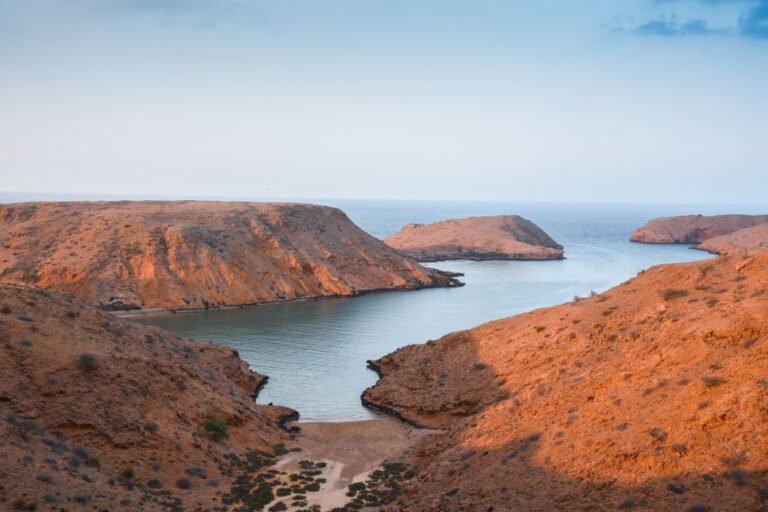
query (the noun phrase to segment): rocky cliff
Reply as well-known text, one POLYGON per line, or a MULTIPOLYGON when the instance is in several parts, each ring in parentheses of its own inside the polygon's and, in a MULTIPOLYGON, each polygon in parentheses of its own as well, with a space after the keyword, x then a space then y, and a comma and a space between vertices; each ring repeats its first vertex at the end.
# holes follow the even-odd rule
MULTIPOLYGON (((253 397, 266 378, 251 372, 234 351, 217 345, 181 339, 163 331, 122 320, 71 297, 31 287, 0 285, 0 472, 0 510, 203 510, 218 508, 238 475, 288 438, 278 424, 293 413, 289 408, 255 405, 253 397)), ((238 503, 237 495, 226 498, 238 503)))
POLYGON ((174 201, 120 202, 25 203, 0 206, 0 282, 26 284, 69 292, 92 303, 113 309, 163 308, 198 308, 290 300, 302 298, 355 294, 375 290, 406 290, 424 287, 457 285, 456 281, 404 257, 358 228, 339 209, 305 204, 174 201))
POLYGON ((421 345, 406 347, 371 364, 383 378, 364 394, 365 402, 422 426, 445 429, 447 434, 422 446, 413 459, 423 470, 407 487, 407 511, 568 510, 728 511, 764 509, 768 503, 768 456, 763 446, 768 434, 768 250, 749 256, 722 257, 713 261, 654 267, 606 293, 490 323, 421 345))
POLYGON ((563 258, 563 248, 531 221, 518 216, 502 215, 504 216, 477 217, 444 221, 426 225, 418 224, 405 225, 401 231, 386 238, 384 242, 402 253, 419 261, 435 261, 459 259, 482 260, 542 260, 563 258))
POLYGON ((768 215, 718 215, 714 216, 694 215, 665 217, 651 220, 643 226, 634 231, 631 236, 631 240, 635 242, 662 244, 672 243, 699 244, 711 238, 728 234, 743 229, 763 224, 768 223, 768 215))

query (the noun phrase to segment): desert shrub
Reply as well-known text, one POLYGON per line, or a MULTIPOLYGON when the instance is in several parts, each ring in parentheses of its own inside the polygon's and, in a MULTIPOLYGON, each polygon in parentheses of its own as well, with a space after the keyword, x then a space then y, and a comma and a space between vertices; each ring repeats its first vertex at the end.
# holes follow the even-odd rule
POLYGON ((156 422, 152 421, 146 421, 144 425, 145 430, 151 433, 157 432, 159 428, 159 426, 156 422))
POLYGON ((278 497, 282 497, 287 496, 291 494, 291 489, 289 488, 278 488, 275 493, 278 497))
POLYGON ((2 304, 4 305, 0 305, 0 313, 5 314, 9 314, 13 311, 12 310, 7 304, 2 304))
POLYGON ((281 456, 286 454, 289 453, 288 448, 287 450, 283 443, 279 444, 278 444, 273 447, 273 453, 277 456, 281 456))
POLYGON ((672 288, 666 288, 668 289, 661 290, 660 293, 663 299, 667 301, 677 298, 688 296, 688 292, 684 290, 672 288))
POLYGON ((80 315, 78 314, 80 313, 70 310, 65 313, 65 314, 67 317, 73 319, 80 315))
POLYGON ((725 380, 719 377, 711 376, 705 376, 701 378, 706 387, 711 388, 717 387, 725 383, 725 380))
POLYGON ((207 419, 205 425, 205 429, 209 434, 213 440, 219 442, 229 437, 229 428, 227 423, 223 420, 211 419, 207 419))
POLYGON ((121 472, 121 476, 126 479, 130 479, 134 478, 135 474, 135 473, 133 469, 134 468, 128 467, 121 472))
POLYGON ((176 481, 176 484, 177 488, 184 490, 188 490, 192 488, 192 483, 190 479, 186 478, 181 478, 176 481))
POLYGON ((99 367, 99 363, 98 359, 95 355, 88 353, 83 353, 78 356, 77 361, 77 365, 81 370, 86 371, 91 371, 95 370, 99 367))
POLYGON ((11 506, 12 506, 14 510, 25 511, 36 511, 36 504, 28 502, 22 497, 17 497, 11 502, 11 506))
POLYGON ((278 502, 270 507, 268 510, 270 511, 268 512, 279 512, 287 510, 287 506, 282 502, 278 502))
POLYGON ((134 243, 127 244, 127 245, 123 247, 123 252, 127 255, 139 255, 143 254, 143 250, 140 247, 138 242, 134 242, 134 243))
POLYGON ((190 467, 185 470, 185 471, 188 475, 197 477, 203 479, 208 478, 204 469, 200 467, 190 467))
POLYGON ((157 479, 152 479, 147 482, 147 487, 151 489, 158 489, 162 488, 162 483, 157 479))

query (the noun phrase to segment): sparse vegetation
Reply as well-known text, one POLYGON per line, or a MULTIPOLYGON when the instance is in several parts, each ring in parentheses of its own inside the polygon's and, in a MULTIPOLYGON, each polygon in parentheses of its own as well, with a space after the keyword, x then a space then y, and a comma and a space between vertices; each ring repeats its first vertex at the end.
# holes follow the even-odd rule
POLYGON ((714 388, 719 386, 725 383, 725 380, 719 377, 713 376, 705 376, 701 378, 701 379, 707 388, 714 388))
POLYGON ((93 371, 99 368, 100 365, 98 359, 95 355, 88 353, 83 353, 78 356, 76 363, 79 368, 84 371, 93 371))
POLYGON ((21 497, 16 497, 11 503, 12 509, 20 511, 35 511, 37 507, 36 508, 36 504, 27 501, 21 497))
POLYGON ((662 290, 659 292, 664 300, 667 301, 688 296, 688 292, 684 290, 680 289, 671 288, 667 288, 662 290))
POLYGON ((220 442, 229 437, 229 427, 225 420, 212 419, 208 419, 205 424, 205 429, 209 434, 214 441, 220 442))

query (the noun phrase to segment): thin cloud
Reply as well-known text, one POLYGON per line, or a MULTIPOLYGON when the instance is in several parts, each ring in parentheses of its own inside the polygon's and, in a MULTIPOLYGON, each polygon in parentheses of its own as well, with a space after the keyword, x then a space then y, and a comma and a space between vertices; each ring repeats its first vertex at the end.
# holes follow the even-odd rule
MULTIPOLYGON (((728 29, 719 29, 713 28, 703 19, 692 19, 681 22, 671 21, 663 19, 652 19, 628 30, 632 33, 644 36, 669 37, 719 35, 734 34, 744 37, 759 39, 768 39, 768 0, 698 0, 700 4, 715 5, 743 5, 744 9, 742 13, 728 29)), ((671 5, 685 1, 683 0, 653 0, 652 4, 661 5, 671 5)))
POLYGON ((679 23, 663 20, 653 20, 633 28, 632 32, 638 35, 649 36, 673 37, 680 36, 696 36, 719 35, 727 32, 721 29, 711 29, 706 21, 699 19, 695 19, 684 23, 679 23))

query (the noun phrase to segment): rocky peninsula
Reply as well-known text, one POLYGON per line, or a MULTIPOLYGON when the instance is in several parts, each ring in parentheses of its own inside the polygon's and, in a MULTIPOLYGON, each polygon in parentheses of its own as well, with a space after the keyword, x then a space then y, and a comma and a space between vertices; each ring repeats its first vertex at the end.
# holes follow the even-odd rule
POLYGON ((114 310, 163 309, 191 309, 285 301, 306 298, 353 295, 376 290, 411 290, 425 287, 454 286, 461 284, 450 276, 422 266, 359 229, 340 209, 307 204, 179 201, 120 201, 96 202, 23 203, 0 206, 0 282, 33 285, 72 294, 102 308, 114 310))
POLYGON ((503 215, 449 220, 426 225, 420 224, 409 224, 403 227, 401 231, 385 238, 384 242, 405 255, 420 261, 436 261, 462 259, 473 260, 546 260, 563 258, 563 248, 540 228, 530 221, 519 216, 509 215, 503 215))
POLYGON ((708 239, 732 233, 744 229, 768 223, 768 215, 717 215, 713 216, 695 215, 663 217, 652 220, 634 231, 631 236, 631 241, 644 243, 661 244, 677 243, 686 244, 700 244, 708 239))
POLYGON ((768 455, 763 448, 768 426, 765 420, 768 356, 768 249, 748 255, 727 256, 711 261, 653 267, 614 289, 566 304, 495 321, 421 345, 407 346, 371 364, 382 379, 362 397, 366 402, 418 426, 445 429, 445 435, 425 441, 410 459, 422 471, 406 485, 406 510, 442 512, 504 510, 652 510, 656 511, 759 510, 766 505, 768 455))

